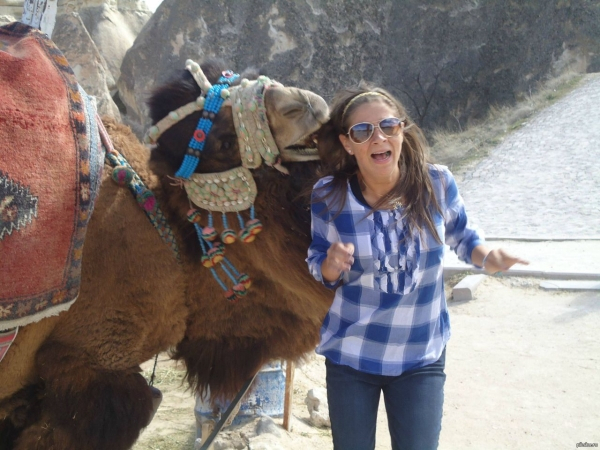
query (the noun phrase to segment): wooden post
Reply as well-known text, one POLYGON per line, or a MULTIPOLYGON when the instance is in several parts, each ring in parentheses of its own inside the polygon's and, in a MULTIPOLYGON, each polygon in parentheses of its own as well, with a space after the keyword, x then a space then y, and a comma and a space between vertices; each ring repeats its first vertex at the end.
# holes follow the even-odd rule
MULTIPOLYGON (((212 433, 215 427, 216 423, 214 420, 208 420, 204 422, 203 421, 201 430, 203 442, 205 442, 206 438, 212 433)), ((212 443, 211 443, 208 448, 207 450, 213 450, 214 448, 212 443)))
POLYGON ((295 370, 295 365, 293 361, 287 361, 286 368, 286 377, 284 399, 283 427, 283 428, 290 432, 292 427, 291 422, 291 417, 293 394, 293 381, 295 370))

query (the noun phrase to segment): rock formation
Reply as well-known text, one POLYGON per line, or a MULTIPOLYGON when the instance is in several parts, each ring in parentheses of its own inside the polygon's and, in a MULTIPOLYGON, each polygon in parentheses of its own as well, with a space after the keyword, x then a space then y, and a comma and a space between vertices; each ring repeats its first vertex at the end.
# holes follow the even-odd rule
POLYGON ((19 19, 21 17, 23 10, 23 0, 0 0, 0 25, 12 22, 19 19))
MULTIPOLYGON (((101 112, 118 116, 115 98, 127 120, 140 137, 147 126, 145 102, 153 86, 169 77, 174 69, 182 69, 187 58, 200 61, 209 56, 222 56, 234 69, 254 64, 286 85, 297 85, 316 91, 328 99, 341 87, 368 80, 387 88, 405 103, 414 119, 426 129, 439 127, 454 128, 485 116, 491 105, 507 105, 535 89, 538 82, 567 69, 588 72, 600 71, 600 3, 587 0, 532 0, 525 2, 512 0, 431 0, 427 2, 386 0, 249 0, 232 2, 224 0, 165 0, 153 16, 143 0, 58 0, 58 12, 54 38, 73 66, 85 89, 98 97, 101 112)), ((0 0, 0 22, 21 11, 23 0, 0 0)))
POLYGON ((129 119, 141 128, 146 126, 144 101, 154 83, 164 81, 174 69, 182 68, 186 59, 201 60, 208 56, 223 56, 234 69, 252 64, 262 67, 269 75, 287 85, 297 85, 314 90, 329 99, 339 87, 358 83, 361 79, 372 81, 389 89, 406 103, 414 119, 427 129, 439 126, 456 127, 457 120, 464 125, 471 119, 485 116, 490 105, 507 104, 536 87, 536 83, 561 68, 576 65, 579 71, 600 71, 600 7, 597 2, 582 0, 547 1, 461 0, 404 1, 382 0, 367 2, 360 0, 251 0, 236 2, 221 0, 165 0, 141 32, 124 59, 119 82, 119 93, 126 106, 129 119))
MULTIPOLYGON (((120 112, 113 99, 117 91, 116 82, 120 76, 120 67, 126 51, 130 48, 139 32, 152 14, 144 0, 59 0, 57 6, 56 23, 51 37, 65 55, 76 75, 79 82, 86 91, 97 98, 99 112, 120 119, 120 112)), ((0 0, 0 24, 22 19, 23 0, 0 0)))

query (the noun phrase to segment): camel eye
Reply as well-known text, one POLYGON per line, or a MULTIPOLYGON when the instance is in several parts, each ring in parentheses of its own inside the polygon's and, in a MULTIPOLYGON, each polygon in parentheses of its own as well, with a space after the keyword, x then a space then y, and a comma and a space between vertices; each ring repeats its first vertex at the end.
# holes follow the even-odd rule
POLYGON ((229 135, 223 136, 220 138, 221 142, 221 150, 224 151, 228 151, 234 149, 235 149, 237 141, 237 136, 228 134, 229 135))
POLYGON ((300 103, 295 103, 284 108, 282 111, 283 116, 290 118, 297 117, 298 115, 302 115, 306 109, 305 105, 304 105, 300 103))

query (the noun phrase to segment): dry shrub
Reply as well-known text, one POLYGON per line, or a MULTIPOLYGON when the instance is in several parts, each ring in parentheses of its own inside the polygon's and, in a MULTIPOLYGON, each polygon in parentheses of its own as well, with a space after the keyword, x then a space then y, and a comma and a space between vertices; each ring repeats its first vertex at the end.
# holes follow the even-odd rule
POLYGON ((539 84, 521 97, 515 105, 507 106, 491 105, 485 120, 479 123, 460 128, 461 132, 451 132, 443 130, 435 130, 431 135, 431 155, 434 161, 448 166, 459 177, 488 155, 492 149, 501 143, 508 134, 520 128, 531 117, 536 113, 549 106, 570 92, 579 85, 584 76, 575 70, 565 70, 561 75, 550 78, 539 84))

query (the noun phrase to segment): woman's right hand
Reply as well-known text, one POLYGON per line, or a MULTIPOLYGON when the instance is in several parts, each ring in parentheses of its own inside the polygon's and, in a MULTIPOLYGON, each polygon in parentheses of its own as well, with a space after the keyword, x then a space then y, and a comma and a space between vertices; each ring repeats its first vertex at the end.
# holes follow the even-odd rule
POLYGON ((351 243, 336 242, 331 245, 327 251, 327 256, 323 262, 321 268, 322 274, 324 279, 329 282, 332 282, 337 280, 342 272, 349 271, 354 261, 353 255, 354 251, 354 245, 351 243))

